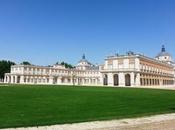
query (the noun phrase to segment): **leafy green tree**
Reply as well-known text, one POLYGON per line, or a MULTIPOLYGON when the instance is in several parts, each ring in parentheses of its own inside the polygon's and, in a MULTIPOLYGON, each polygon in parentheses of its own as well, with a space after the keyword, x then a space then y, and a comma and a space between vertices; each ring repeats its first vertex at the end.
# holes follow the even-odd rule
POLYGON ((62 63, 60 64, 65 66, 65 68, 70 68, 68 69, 76 68, 74 66, 70 64, 63 61, 64 62, 60 62, 62 63))
POLYGON ((27 61, 24 61, 20 64, 23 65, 31 65, 31 63, 27 61))
POLYGON ((10 71, 11 66, 14 65, 15 65, 15 63, 11 61, 1 60, 0 63, 0 77, 1 79, 4 78, 4 74, 7 73, 11 72, 10 71))
POLYGON ((59 62, 56 62, 56 65, 59 65, 59 62))

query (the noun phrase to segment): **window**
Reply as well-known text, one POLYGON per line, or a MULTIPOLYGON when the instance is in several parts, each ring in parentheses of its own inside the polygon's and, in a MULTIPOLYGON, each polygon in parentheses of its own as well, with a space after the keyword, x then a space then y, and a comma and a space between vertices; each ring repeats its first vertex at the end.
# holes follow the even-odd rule
POLYGON ((112 65, 108 65, 108 69, 112 69, 113 68, 112 65))
POLYGON ((113 64, 113 60, 108 60, 108 65, 112 65, 113 64))
POLYGON ((129 59, 129 64, 135 64, 135 59, 129 59))
POLYGON ((123 64, 123 60, 121 59, 122 60, 118 60, 118 64, 121 65, 123 64))

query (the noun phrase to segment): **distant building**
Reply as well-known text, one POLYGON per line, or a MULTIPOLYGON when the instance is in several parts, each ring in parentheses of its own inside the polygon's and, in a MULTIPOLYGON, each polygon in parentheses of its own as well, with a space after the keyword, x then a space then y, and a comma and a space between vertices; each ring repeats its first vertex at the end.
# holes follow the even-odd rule
POLYGON ((135 52, 129 52, 125 55, 119 55, 119 54, 112 56, 107 57, 104 64, 99 66, 91 64, 86 58, 84 54, 81 59, 78 63, 74 69, 67 69, 61 65, 56 65, 49 67, 42 66, 24 65, 15 65, 11 67, 11 73, 6 73, 4 81, 6 83, 10 83, 33 84, 58 84, 63 85, 61 84, 70 85, 94 85, 117 86, 170 86, 174 85, 175 77, 175 64, 171 55, 167 53, 164 46, 162 46, 161 52, 154 58, 147 57, 143 55, 134 53, 135 52))
POLYGON ((75 69, 68 69, 64 67, 66 66, 60 65, 55 65, 48 67, 44 66, 24 65, 15 65, 11 67, 11 73, 6 73, 4 82, 7 83, 12 83, 31 84, 58 84, 73 85, 71 84, 80 85, 88 85, 93 84, 91 85, 96 85, 100 84, 100 73, 98 67, 95 67, 97 66, 91 64, 90 62, 85 59, 85 55, 84 54, 81 60, 80 60, 75 69))

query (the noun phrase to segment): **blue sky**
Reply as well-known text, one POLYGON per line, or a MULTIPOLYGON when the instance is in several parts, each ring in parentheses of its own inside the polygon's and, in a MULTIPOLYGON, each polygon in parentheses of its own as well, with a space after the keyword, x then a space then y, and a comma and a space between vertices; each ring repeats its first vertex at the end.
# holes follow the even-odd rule
POLYGON ((11 60, 19 63, 25 60, 29 61, 34 64, 43 65, 53 64, 58 61, 65 61, 74 64, 76 64, 84 52, 87 58, 94 63, 103 63, 104 58, 108 55, 111 55, 115 53, 124 53, 131 50, 137 52, 153 57, 159 52, 162 44, 165 44, 167 50, 175 57, 175 0, 0 0, 0 59, 11 60))

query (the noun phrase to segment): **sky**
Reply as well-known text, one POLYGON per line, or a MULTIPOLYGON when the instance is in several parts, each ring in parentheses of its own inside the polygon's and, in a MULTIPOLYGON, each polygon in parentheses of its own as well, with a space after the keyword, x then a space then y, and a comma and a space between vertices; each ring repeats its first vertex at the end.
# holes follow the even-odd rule
POLYGON ((162 45, 164 44, 168 52, 174 56, 175 56, 175 0, 0 0, 0 60, 10 60, 19 63, 23 61, 28 61, 36 65, 51 65, 59 61, 59 62, 64 61, 75 65, 81 58, 84 52, 87 59, 95 64, 103 64, 105 57, 117 53, 124 54, 128 51, 132 51, 146 55, 154 58, 160 50, 162 45))

